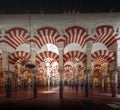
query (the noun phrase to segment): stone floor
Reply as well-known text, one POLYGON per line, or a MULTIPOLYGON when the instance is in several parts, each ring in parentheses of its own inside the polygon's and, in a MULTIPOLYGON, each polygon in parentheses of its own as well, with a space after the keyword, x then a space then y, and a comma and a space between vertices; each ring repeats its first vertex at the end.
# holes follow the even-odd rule
POLYGON ((0 92, 0 108, 3 108, 0 110, 13 109, 30 109, 37 110, 35 109, 44 110, 65 110, 71 109, 69 110, 117 110, 115 109, 120 110, 120 95, 117 95, 117 97, 112 97, 111 93, 109 92, 104 92, 97 90, 90 90, 89 92, 89 96, 87 97, 85 97, 85 91, 80 89, 77 91, 76 91, 73 89, 65 87, 64 90, 64 97, 63 99, 59 99, 59 88, 57 87, 55 88, 51 88, 48 92, 47 88, 43 89, 38 89, 37 96, 37 98, 34 98, 33 95, 33 90, 31 89, 25 91, 21 90, 14 92, 12 92, 12 94, 10 98, 6 98, 6 96, 5 92, 1 91, 0 92))

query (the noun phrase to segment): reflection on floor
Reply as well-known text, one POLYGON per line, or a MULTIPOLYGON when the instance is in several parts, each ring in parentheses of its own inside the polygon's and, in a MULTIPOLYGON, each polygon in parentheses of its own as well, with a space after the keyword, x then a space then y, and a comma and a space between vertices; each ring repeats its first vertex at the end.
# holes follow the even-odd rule
POLYGON ((118 102, 113 102, 109 104, 106 104, 114 109, 120 109, 120 103, 118 102))
POLYGON ((85 97, 85 91, 80 89, 77 91, 74 89, 65 87, 64 90, 64 97, 63 99, 59 99, 59 87, 55 87, 57 88, 50 88, 49 92, 47 89, 47 88, 42 89, 38 89, 37 96, 37 98, 34 98, 33 95, 33 90, 31 89, 24 91, 23 90, 12 92, 11 98, 7 99, 6 96, 6 94, 2 92, 0 92, 0 107, 3 109, 8 109, 6 108, 13 109, 29 109, 50 110, 69 110, 67 109, 74 110, 113 110, 119 107, 120 101, 120 95, 116 95, 118 96, 115 98, 112 97, 111 93, 104 93, 97 90, 90 90, 89 93, 89 97, 85 97))

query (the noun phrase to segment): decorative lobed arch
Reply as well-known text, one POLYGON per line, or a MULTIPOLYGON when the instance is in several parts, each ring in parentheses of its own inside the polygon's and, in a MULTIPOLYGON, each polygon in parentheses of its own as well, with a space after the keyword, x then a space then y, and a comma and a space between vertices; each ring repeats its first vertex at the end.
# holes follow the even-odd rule
POLYGON ((84 63, 86 60, 86 54, 82 53, 84 52, 76 51, 70 51, 72 52, 67 52, 66 55, 65 53, 63 57, 65 57, 63 59, 65 63, 67 60, 67 59, 72 58, 79 58, 80 61, 84 63))
POLYGON ((100 66, 102 65, 96 64, 93 69, 95 71, 96 70, 105 71, 105 67, 100 66))
POLYGON ((57 66, 53 64, 56 62, 58 63, 59 57, 59 55, 51 51, 46 51, 39 53, 36 57, 36 62, 38 66, 42 66, 41 70, 39 68, 40 72, 42 69, 44 71, 40 73, 43 73, 42 75, 44 78, 44 82, 45 84, 48 83, 48 89, 50 85, 50 81, 54 82, 55 81, 55 77, 59 79, 58 67, 60 66, 56 67, 58 68, 54 67, 57 66), (57 70, 55 73, 54 70, 57 70), (45 71, 46 73, 45 75, 44 73, 45 71), (41 64, 44 63, 44 65, 41 64))
POLYGON ((58 29, 56 29, 52 27, 44 27, 37 29, 37 33, 34 37, 33 39, 33 43, 34 41, 40 49, 42 46, 48 44, 46 43, 51 43, 57 46, 57 38, 60 36, 57 30, 58 29))
MULTIPOLYGON (((66 52, 68 53, 64 54, 64 59, 65 65, 64 63, 64 68, 68 70, 68 72, 66 72, 65 77, 66 78, 68 79, 69 77, 71 80, 75 80, 77 78, 73 79, 75 78, 71 78, 73 77, 71 76, 78 77, 78 79, 79 79, 81 75, 80 76, 79 72, 84 70, 85 66, 84 68, 85 65, 84 64, 86 61, 86 54, 82 53, 84 52, 76 51, 69 51, 71 52, 66 52), (72 68, 72 73, 70 73, 70 71, 72 68), (75 71, 76 69, 78 69, 76 72, 78 73, 75 73, 75 71), (81 64, 82 62, 82 66, 81 64), (72 74, 74 75, 71 75, 72 74)), ((82 73, 82 78, 83 76, 83 71, 82 73)))
POLYGON ((45 60, 43 59, 49 58, 56 59, 54 60, 58 61, 59 57, 60 56, 55 53, 51 51, 46 51, 39 53, 36 57, 36 63, 39 64, 45 60))
POLYGON ((94 51, 96 52, 92 53, 91 57, 92 55, 92 61, 96 60, 94 59, 98 59, 101 60, 98 58, 103 57, 102 60, 104 58, 105 59, 110 63, 114 61, 115 61, 115 54, 114 53, 107 50, 97 50, 99 51, 94 51))
MULTIPOLYGON (((112 52, 108 50, 99 50, 97 51, 96 51, 91 54, 92 58, 92 62, 94 62, 93 66, 92 64, 92 70, 93 68, 92 72, 94 73, 93 76, 93 81, 94 85, 93 83, 94 87, 96 84, 97 86, 101 84, 102 88, 103 87, 105 86, 103 82, 105 81, 105 76, 107 76, 109 80, 110 81, 111 73, 110 75, 108 71, 108 67, 109 67, 111 63, 115 61, 115 53, 112 52)), ((109 83, 110 86, 110 82, 109 83)))
MULTIPOLYGON (((5 38, 5 42, 6 41, 12 45, 10 46, 14 45, 15 50, 19 45, 27 43, 29 43, 29 41, 34 41, 37 45, 37 46, 41 48, 41 46, 45 45, 49 43, 53 43, 53 44, 57 45, 57 42, 61 41, 59 40, 64 40, 66 46, 71 43, 75 43, 79 44, 82 48, 85 48, 85 44, 91 39, 92 39, 89 35, 87 31, 88 30, 84 28, 79 26, 72 26, 66 29, 64 35, 61 37, 57 29, 54 28, 49 26, 50 27, 44 27, 37 29, 37 33, 32 37, 34 38, 28 39, 30 38, 30 34, 29 36, 28 31, 22 28, 17 27, 10 29, 7 32, 6 30, 7 37, 5 38), (11 37, 13 41, 18 42, 18 41, 19 37, 18 38, 18 39, 15 39, 15 35, 16 36, 20 36, 20 40, 18 44, 15 43, 15 44, 8 40, 9 37, 11 37), (39 40, 40 42, 37 41, 39 40)), ((94 35, 94 43, 99 43, 97 42, 104 44, 107 48, 111 46, 117 40, 119 40, 119 35, 115 33, 115 31, 113 27, 109 25, 101 25, 103 26, 98 26, 95 31, 97 32, 94 35), (108 43, 109 40, 112 43, 108 43)), ((98 59, 99 61, 98 57, 96 60, 98 59)))
POLYGON ((30 55, 29 53, 22 51, 17 51, 13 53, 8 56, 9 63, 11 64, 15 64, 16 62, 16 61, 20 60, 21 62, 19 63, 24 63, 25 65, 25 62, 29 61, 31 56, 30 55))
POLYGON ((97 29, 95 29, 96 33, 94 35, 95 38, 94 43, 99 42, 100 43, 104 43, 102 44, 106 45, 107 49, 108 48, 112 45, 118 40, 120 40, 120 38, 119 34, 116 33, 113 27, 114 26, 106 25, 102 25, 95 28, 97 29))
POLYGON ((65 46, 66 46, 71 43, 75 43, 79 44, 83 49, 86 43, 89 39, 90 38, 88 33, 87 35, 87 30, 86 29, 79 26, 73 26, 71 27, 70 27, 66 29, 65 30, 64 36, 65 40, 65 46))
POLYGON ((20 27, 14 27, 16 28, 12 28, 8 30, 7 30, 5 34, 7 35, 3 36, 4 38, 5 39, 1 42, 4 42, 8 44, 15 49, 20 45, 23 44, 28 44, 29 43, 30 35, 29 35, 27 30, 20 27))

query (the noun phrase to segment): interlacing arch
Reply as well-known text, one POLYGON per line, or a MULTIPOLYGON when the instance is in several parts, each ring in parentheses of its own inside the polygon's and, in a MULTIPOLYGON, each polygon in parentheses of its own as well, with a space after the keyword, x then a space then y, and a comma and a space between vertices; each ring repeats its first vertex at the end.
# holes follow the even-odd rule
POLYGON ((107 62, 111 63, 111 62, 115 61, 115 54, 114 53, 107 50, 97 50, 99 51, 94 51, 96 52, 92 53, 91 57, 92 55, 92 61, 94 61, 94 59, 101 57, 102 57, 107 60, 107 62))
POLYGON ((74 66, 69 64, 65 64, 67 65, 64 65, 64 69, 65 71, 69 71, 74 70, 74 66))
POLYGON ((51 51, 46 51, 39 53, 36 57, 36 63, 39 64, 44 61, 44 59, 48 58, 52 58, 54 61, 54 58, 57 62, 58 61, 59 55, 51 51))
POLYGON ((103 72, 105 71, 105 67, 102 66, 98 64, 94 65, 94 66, 93 70, 96 71, 96 70, 100 72, 100 71, 103 72))
POLYGON ((80 61, 84 63, 86 60, 86 54, 82 53, 84 52, 76 51, 69 51, 71 52, 66 52, 68 53, 64 54, 64 58, 63 59, 65 63, 69 58, 78 58, 79 60, 80 61))
POLYGON ((73 66, 76 62, 76 58, 69 58, 69 60, 68 58, 64 64, 65 65, 69 62, 73 64, 73 66))
POLYGON ((71 27, 70 27, 66 29, 65 30, 64 39, 65 37, 65 46, 71 43, 75 43, 79 44, 83 49, 84 47, 86 43, 86 42, 90 40, 89 34, 87 34, 87 30, 84 28, 77 26, 73 26, 71 27))
POLYGON ((57 45, 57 40, 60 35, 59 34, 57 30, 58 29, 56 29, 52 27, 44 27, 37 29, 37 33, 34 37, 33 42, 35 42, 40 49, 43 45, 45 45, 49 43, 56 45, 57 45))
POLYGON ((27 30, 26 30, 22 28, 17 27, 7 30, 5 34, 7 34, 3 37, 6 38, 2 41, 5 42, 15 49, 20 45, 24 44, 28 44, 29 43, 30 35, 29 35, 27 30))
POLYGON ((101 64, 106 63, 108 61, 102 56, 96 58, 95 59, 94 57, 93 62, 99 62, 101 64))
POLYGON ((96 34, 93 36, 96 38, 94 42, 95 43, 99 42, 104 44, 104 46, 105 44, 107 48, 111 46, 113 44, 118 40, 120 40, 120 35, 115 33, 115 31, 113 27, 109 25, 101 25, 103 26, 98 26, 96 29, 96 34))
POLYGON ((70 59, 74 59, 72 58, 68 59, 64 64, 64 80, 66 81, 72 79, 72 75, 74 70, 74 66, 75 66, 73 62, 74 61, 70 59))
POLYGON ((64 68, 65 69, 64 78, 65 81, 68 80, 72 79, 72 73, 70 71, 73 69, 71 65, 65 65, 64 68))
POLYGON ((30 60, 31 55, 29 53, 22 51, 16 51, 16 52, 11 54, 8 56, 9 60, 10 65, 11 64, 15 64, 16 62, 16 61, 20 60, 20 61, 22 64, 30 60))

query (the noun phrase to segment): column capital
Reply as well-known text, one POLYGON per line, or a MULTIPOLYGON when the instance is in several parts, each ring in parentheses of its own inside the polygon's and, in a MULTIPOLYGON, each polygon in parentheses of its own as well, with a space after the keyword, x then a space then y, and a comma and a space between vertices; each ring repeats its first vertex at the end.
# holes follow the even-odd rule
POLYGON ((59 42, 57 43, 57 47, 60 49, 64 49, 64 42, 60 41, 62 42, 59 42))
POLYGON ((93 41, 88 41, 87 44, 87 50, 91 50, 92 48, 93 41))

